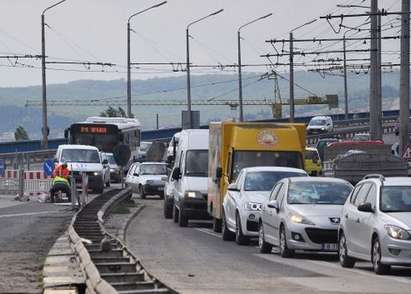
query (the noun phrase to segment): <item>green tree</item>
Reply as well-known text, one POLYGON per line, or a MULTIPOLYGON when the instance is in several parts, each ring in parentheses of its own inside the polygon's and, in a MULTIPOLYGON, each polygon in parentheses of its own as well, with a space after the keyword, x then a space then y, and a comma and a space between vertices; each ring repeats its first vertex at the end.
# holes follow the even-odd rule
POLYGON ((29 137, 27 131, 22 126, 18 126, 15 131, 14 133, 15 139, 16 141, 20 141, 29 140, 29 137))

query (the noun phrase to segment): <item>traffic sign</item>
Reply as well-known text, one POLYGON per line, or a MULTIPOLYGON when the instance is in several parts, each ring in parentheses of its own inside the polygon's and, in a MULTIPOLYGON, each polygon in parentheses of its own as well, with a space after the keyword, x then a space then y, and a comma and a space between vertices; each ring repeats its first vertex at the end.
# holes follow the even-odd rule
POLYGON ((54 161, 49 159, 47 160, 43 163, 43 170, 45 175, 47 176, 51 176, 54 169, 54 161))
POLYGON ((0 176, 4 176, 6 167, 5 162, 5 160, 4 159, 0 159, 0 176))
POLYGON ((411 145, 408 145, 405 150, 402 156, 402 158, 408 161, 411 161, 411 145))

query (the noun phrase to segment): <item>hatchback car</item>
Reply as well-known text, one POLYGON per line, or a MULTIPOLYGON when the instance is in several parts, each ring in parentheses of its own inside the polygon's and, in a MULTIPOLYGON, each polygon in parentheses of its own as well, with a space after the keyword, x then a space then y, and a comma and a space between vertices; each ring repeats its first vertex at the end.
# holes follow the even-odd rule
POLYGON ((339 257, 342 267, 353 267, 357 259, 371 261, 375 272, 382 275, 389 271, 391 265, 400 265, 411 266, 411 179, 407 177, 399 177, 385 178, 380 175, 369 175, 357 184, 344 206, 341 223, 339 229, 339 257))
POLYGON ((234 240, 241 245, 248 243, 250 237, 258 237, 258 224, 260 219, 262 203, 266 202, 273 186, 280 180, 287 177, 308 176, 304 170, 294 168, 282 167, 252 167, 242 169, 235 183, 229 185, 228 190, 224 198, 223 207, 223 215, 222 226, 223 240, 234 240))
POLYGON ((314 116, 310 121, 307 127, 307 133, 310 134, 315 134, 332 132, 334 128, 332 118, 329 116, 314 116))
POLYGON ((261 219, 259 227, 259 247, 261 253, 270 253, 273 245, 278 246, 282 257, 290 257, 294 255, 295 250, 322 251, 337 251, 337 245, 338 227, 343 206, 352 189, 352 185, 343 179, 319 177, 315 178, 307 177, 298 177, 280 180, 274 187, 270 195, 268 202, 263 206, 261 219))
POLYGON ((164 198, 164 189, 165 181, 167 181, 167 169, 165 163, 153 162, 146 162, 142 163, 136 163, 131 166, 129 170, 128 174, 126 178, 126 185, 131 187, 132 191, 138 193, 140 197, 144 199, 146 195, 159 195, 161 199, 164 198))

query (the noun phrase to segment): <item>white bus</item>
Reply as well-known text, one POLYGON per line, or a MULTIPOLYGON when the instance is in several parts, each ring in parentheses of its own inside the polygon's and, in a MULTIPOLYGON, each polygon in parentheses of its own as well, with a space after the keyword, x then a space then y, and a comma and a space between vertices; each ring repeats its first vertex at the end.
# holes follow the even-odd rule
POLYGON ((141 126, 139 121, 137 119, 117 117, 89 117, 83 122, 73 123, 65 132, 65 137, 68 141, 69 144, 91 145, 97 147, 101 152, 112 153, 115 146, 119 144, 125 144, 129 146, 131 151, 131 157, 130 161, 134 161, 137 157, 138 149, 140 145, 141 126))

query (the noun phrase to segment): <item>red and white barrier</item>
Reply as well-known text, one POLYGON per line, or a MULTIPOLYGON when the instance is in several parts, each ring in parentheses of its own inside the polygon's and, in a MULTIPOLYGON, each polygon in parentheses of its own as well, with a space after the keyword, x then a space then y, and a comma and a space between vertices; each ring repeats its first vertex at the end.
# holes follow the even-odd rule
MULTIPOLYGON (((52 178, 45 175, 43 171, 24 171, 24 196, 37 196, 48 195, 52 184, 52 178)), ((0 177, 0 186, 1 190, 6 191, 14 192, 18 191, 19 175, 19 170, 6 170, 4 176, 5 177, 0 177)))
MULTIPOLYGON (((24 179, 27 180, 39 180, 50 179, 51 177, 45 175, 43 171, 24 171, 24 179)), ((5 173, 4 178, 9 179, 18 179, 19 177, 19 171, 17 170, 6 170, 5 173)))

